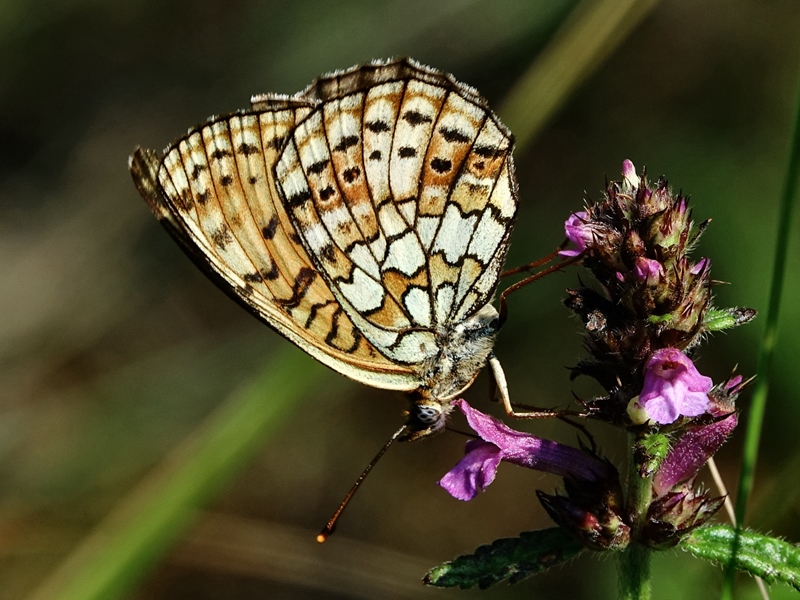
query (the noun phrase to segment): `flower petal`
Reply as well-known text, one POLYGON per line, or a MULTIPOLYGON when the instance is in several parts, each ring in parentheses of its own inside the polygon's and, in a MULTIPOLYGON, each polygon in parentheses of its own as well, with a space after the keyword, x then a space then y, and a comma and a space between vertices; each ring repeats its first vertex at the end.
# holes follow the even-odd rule
POLYGON ((656 260, 650 259, 643 257, 638 257, 635 261, 634 274, 638 279, 645 282, 649 285, 656 285, 664 275, 663 265, 656 260))
POLYGON ((660 424, 670 424, 682 416, 697 416, 707 412, 710 406, 708 393, 713 386, 712 380, 700 374, 690 359, 677 348, 662 348, 653 353, 645 367, 644 385, 638 402, 645 408, 650 419, 660 424))
POLYGON ((495 444, 481 440, 470 440, 466 446, 466 453, 462 460, 439 481, 439 485, 455 498, 461 500, 471 500, 481 491, 485 489, 493 480, 501 460, 501 451, 495 444))
POLYGON ((539 449, 543 440, 530 434, 512 429, 497 419, 471 407, 466 401, 460 399, 453 402, 466 416, 469 425, 482 439, 495 445, 500 449, 504 458, 516 456, 524 456, 535 454, 539 449))
POLYGON ((587 211, 580 211, 570 215, 565 223, 565 233, 569 241, 576 245, 576 249, 559 250, 559 255, 565 257, 574 257, 580 255, 586 248, 586 242, 592 239, 592 231, 587 221, 588 215, 587 211))
POLYGON ((497 419, 473 408, 462 398, 453 402, 464 413, 471 428, 477 432, 483 440, 489 442, 499 449, 501 459, 528 468, 585 481, 594 481, 608 478, 610 474, 609 465, 605 462, 588 454, 580 449, 512 429, 497 419))
POLYGON ((690 427, 670 450, 653 479, 653 489, 656 497, 660 497, 671 491, 673 487, 694 477, 700 469, 716 452, 730 435, 737 424, 737 415, 733 413, 727 417, 707 425, 690 427))

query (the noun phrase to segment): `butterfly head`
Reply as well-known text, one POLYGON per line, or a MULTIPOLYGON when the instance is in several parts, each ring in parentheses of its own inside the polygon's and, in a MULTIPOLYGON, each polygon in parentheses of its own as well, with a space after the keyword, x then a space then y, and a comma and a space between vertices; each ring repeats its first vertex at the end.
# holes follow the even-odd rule
POLYGON ((448 415, 452 409, 450 402, 445 402, 431 398, 417 398, 407 413, 406 432, 400 437, 400 441, 415 441, 438 433, 444 429, 448 415))

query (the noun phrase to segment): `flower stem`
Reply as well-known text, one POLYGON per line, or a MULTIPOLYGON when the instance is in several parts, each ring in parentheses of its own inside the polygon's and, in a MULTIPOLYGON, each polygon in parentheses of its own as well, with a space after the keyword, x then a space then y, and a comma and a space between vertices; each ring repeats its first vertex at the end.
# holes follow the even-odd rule
MULTIPOLYGON (((652 483, 650 477, 640 477, 636 462, 631 454, 629 461, 626 497, 628 519, 631 526, 631 543, 618 557, 618 565, 620 592, 619 597, 623 600, 649 600, 651 594, 650 585, 650 567, 651 551, 637 542, 642 527, 645 521, 652 494, 652 483)), ((632 453, 636 440, 636 434, 629 434, 629 445, 632 453)))

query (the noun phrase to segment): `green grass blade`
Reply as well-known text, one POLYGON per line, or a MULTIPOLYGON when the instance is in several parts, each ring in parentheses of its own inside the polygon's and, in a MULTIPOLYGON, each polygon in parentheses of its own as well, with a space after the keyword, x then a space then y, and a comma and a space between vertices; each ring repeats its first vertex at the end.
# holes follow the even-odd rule
MULTIPOLYGON (((790 141, 789 159, 779 212, 776 247, 773 265, 773 272, 768 306, 765 321, 765 329, 759 352, 753 396, 747 415, 747 425, 745 436, 742 462, 737 491, 735 509, 736 520, 740 528, 745 522, 747 506, 752 490, 761 432, 768 393, 770 375, 777 338, 780 307, 784 283, 793 211, 797 201, 798 185, 798 175, 800 175, 800 89, 797 96, 792 137, 790 141)), ((722 598, 732 598, 734 572, 733 566, 728 566, 722 598)))
POLYGON ((656 0, 605 0, 595 1, 583 0, 572 13, 552 40, 515 84, 498 111, 502 119, 515 135, 517 152, 521 152, 533 140, 543 127, 578 86, 591 75, 635 28, 656 4, 656 0))
POLYGON ((34 592, 28 600, 107 600, 119 597, 130 589, 179 538, 201 507, 255 454, 262 448, 266 439, 299 400, 325 378, 326 370, 319 368, 304 369, 309 360, 295 350, 287 350, 272 362, 264 373, 243 389, 233 394, 190 435, 134 490, 90 533, 55 571, 34 592))

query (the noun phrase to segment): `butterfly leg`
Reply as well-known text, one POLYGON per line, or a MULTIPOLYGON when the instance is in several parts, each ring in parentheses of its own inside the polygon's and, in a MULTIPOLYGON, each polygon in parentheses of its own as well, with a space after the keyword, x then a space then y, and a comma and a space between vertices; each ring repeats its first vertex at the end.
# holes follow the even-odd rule
POLYGON ((499 361, 494 354, 490 354, 488 360, 491 371, 496 388, 496 393, 503 405, 507 415, 514 418, 523 419, 558 417, 567 413, 566 411, 555 409, 542 409, 535 407, 529 407, 533 410, 527 410, 523 412, 519 412, 515 410, 510 400, 506 378, 499 361))

